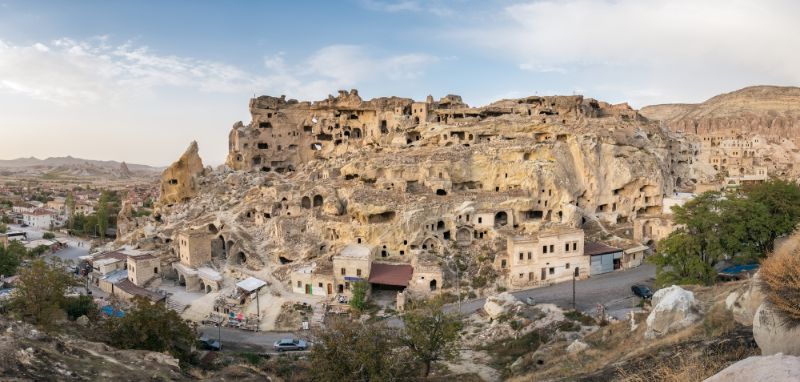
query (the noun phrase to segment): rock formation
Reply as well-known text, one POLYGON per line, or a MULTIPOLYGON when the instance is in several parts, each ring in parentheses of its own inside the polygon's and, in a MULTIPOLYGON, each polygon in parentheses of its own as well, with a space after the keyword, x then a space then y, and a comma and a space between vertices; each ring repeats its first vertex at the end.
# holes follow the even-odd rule
POLYGON ((715 375, 705 380, 705 382, 746 382, 759 381, 782 382, 794 382, 800 380, 800 357, 780 354, 768 356, 759 356, 749 357, 726 368, 715 375))
POLYGON ((685 290, 677 285, 672 286, 658 290, 652 297, 652 309, 646 320, 647 325, 647 329, 645 333, 645 338, 652 339, 687 327, 702 318, 696 313, 698 308, 695 301, 693 293, 685 290))
POLYGON ((120 163, 119 173, 119 177, 127 179, 132 177, 132 174, 127 165, 124 161, 120 163))
POLYGON ((781 313, 768 303, 762 303, 758 309, 753 320, 753 334, 757 344, 762 351, 762 355, 771 355, 780 353, 792 355, 800 356, 800 326, 784 317, 781 313))
POLYGON ((180 158, 166 169, 162 174, 160 183, 161 185, 160 191, 159 203, 163 205, 168 205, 188 200, 196 194, 199 188, 198 181, 198 177, 202 175, 204 170, 202 160, 198 154, 198 146, 196 142, 192 142, 180 158))

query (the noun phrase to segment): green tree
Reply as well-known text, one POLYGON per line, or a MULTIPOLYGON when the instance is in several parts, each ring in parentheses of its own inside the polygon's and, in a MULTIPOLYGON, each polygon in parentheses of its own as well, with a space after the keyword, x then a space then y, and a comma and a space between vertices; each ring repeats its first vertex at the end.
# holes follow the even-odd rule
POLYGON ((30 267, 20 271, 18 281, 12 297, 11 305, 13 310, 23 319, 41 327, 50 328, 55 320, 62 312, 61 308, 64 304, 66 291, 71 286, 77 284, 75 279, 70 275, 58 264, 48 264, 42 259, 37 259, 32 262, 30 267))
POLYGON ((74 320, 84 315, 91 318, 96 318, 98 312, 98 308, 92 297, 83 295, 72 297, 66 297, 62 304, 62 307, 67 314, 69 319, 74 320))
POLYGON ((706 192, 688 202, 683 206, 675 206, 672 208, 674 216, 674 220, 676 224, 685 226, 684 231, 693 238, 697 256, 704 262, 713 266, 723 255, 723 249, 720 239, 719 225, 720 223, 720 206, 723 199, 721 194, 716 192, 706 192))
POLYGON ((68 215, 68 229, 73 230, 75 227, 75 223, 74 219, 75 215, 75 209, 76 205, 74 195, 72 191, 69 191, 66 197, 65 204, 68 215))
POLYGON ((340 319, 336 319, 315 335, 314 345, 311 350, 311 362, 314 366, 311 370, 313 381, 392 381, 413 379, 414 361, 408 349, 403 346, 396 331, 387 327, 382 323, 367 323, 340 319))
POLYGON ((55 234, 52 232, 46 232, 44 233, 43 234, 43 239, 50 240, 55 238, 55 234))
POLYGON ((169 309, 162 303, 153 303, 146 298, 138 297, 134 299, 134 307, 126 313, 124 317, 107 320, 109 339, 110 343, 118 348, 147 350, 168 353, 184 362, 190 361, 192 348, 196 338, 196 334, 175 311, 169 309))
POLYGON ((109 195, 107 191, 103 191, 99 200, 97 204, 96 213, 95 213, 97 220, 97 228, 100 237, 105 239, 105 232, 108 227, 109 211, 109 195))
POLYGON ((15 275, 17 270, 22 258, 26 253, 24 246, 18 241, 15 240, 10 242, 7 246, 0 245, 0 275, 6 276, 15 275))
POLYGON ((728 195, 730 197, 721 203, 719 225, 719 231, 720 243, 727 256, 740 262, 753 262, 771 251, 774 228, 774 221, 766 206, 748 198, 737 195, 728 195))
POLYGON ((366 299, 368 284, 366 281, 360 280, 362 281, 357 281, 351 284, 352 286, 352 296, 349 302, 350 307, 358 312, 362 312, 367 306, 367 302, 366 299))
POLYGON ((457 345, 460 338, 460 332, 462 328, 462 323, 460 315, 456 313, 446 313, 443 309, 443 303, 440 298, 429 302, 421 304, 406 312, 402 317, 404 327, 401 337, 401 342, 406 345, 414 357, 422 366, 422 373, 425 378, 429 375, 433 363, 442 360, 452 360, 458 353, 457 345))
POLYGON ((0 223, 0 233, 6 233, 8 231, 8 227, 5 223, 1 222, 0 223))
POLYGON ((765 252, 771 252, 774 248, 774 241, 779 237, 793 232, 800 221, 800 188, 797 184, 781 180, 774 180, 766 183, 749 186, 744 189, 744 195, 750 200, 765 206, 770 217, 770 224, 771 230, 765 252))
POLYGON ((672 284, 709 284, 713 282, 715 274, 712 266, 698 255, 700 251, 700 240, 683 229, 678 229, 658 243, 657 253, 647 259, 656 265, 656 283, 659 287, 672 284))

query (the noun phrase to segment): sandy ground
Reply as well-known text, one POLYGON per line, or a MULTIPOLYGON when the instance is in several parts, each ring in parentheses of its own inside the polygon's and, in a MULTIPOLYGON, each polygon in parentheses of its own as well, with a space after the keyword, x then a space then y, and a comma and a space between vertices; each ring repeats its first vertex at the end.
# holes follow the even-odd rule
POLYGON ((453 362, 444 363, 452 372, 459 373, 476 373, 482 380, 489 382, 501 381, 500 373, 496 370, 486 365, 490 359, 489 355, 482 351, 462 350, 458 359, 453 362))

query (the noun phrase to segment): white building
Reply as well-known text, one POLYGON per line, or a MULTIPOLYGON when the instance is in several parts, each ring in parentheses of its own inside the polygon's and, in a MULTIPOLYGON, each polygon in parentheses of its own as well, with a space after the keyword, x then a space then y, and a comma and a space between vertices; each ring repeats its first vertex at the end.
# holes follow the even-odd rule
POLYGON ((57 223, 56 213, 50 210, 40 208, 30 212, 23 213, 23 222, 29 226, 36 229, 49 229, 57 223))

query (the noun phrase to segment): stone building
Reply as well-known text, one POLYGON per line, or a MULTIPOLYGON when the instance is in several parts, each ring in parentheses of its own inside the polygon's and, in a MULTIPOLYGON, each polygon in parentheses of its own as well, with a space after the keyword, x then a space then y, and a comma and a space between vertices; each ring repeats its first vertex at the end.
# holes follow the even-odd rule
POLYGON ((343 248, 339 254, 334 256, 332 263, 333 277, 336 288, 336 293, 351 296, 352 294, 352 283, 359 281, 366 281, 369 279, 371 266, 374 259, 374 247, 360 244, 349 244, 343 248))
POLYGON ((301 266, 293 271, 290 280, 291 288, 294 293, 321 296, 332 296, 335 292, 333 270, 333 265, 330 263, 324 263, 320 264, 315 262, 311 264, 301 266))
POLYGON ((584 230, 565 227, 558 227, 550 229, 544 230, 535 235, 515 235, 507 238, 507 256, 499 256, 500 268, 506 272, 509 289, 523 289, 571 279, 576 271, 580 279, 589 276, 589 260, 584 254, 584 230))
POLYGON ((187 291, 201 291, 207 293, 218 290, 222 287, 223 278, 221 274, 207 265, 211 262, 212 257, 211 252, 211 236, 208 232, 201 230, 187 230, 177 234, 178 252, 180 261, 172 264, 173 269, 177 272, 179 283, 185 286, 187 291))
POLYGON ((143 255, 133 256, 127 256, 127 266, 128 280, 138 286, 144 286, 147 284, 154 284, 150 281, 155 280, 160 281, 161 274, 160 273, 160 259, 148 254, 143 255))

